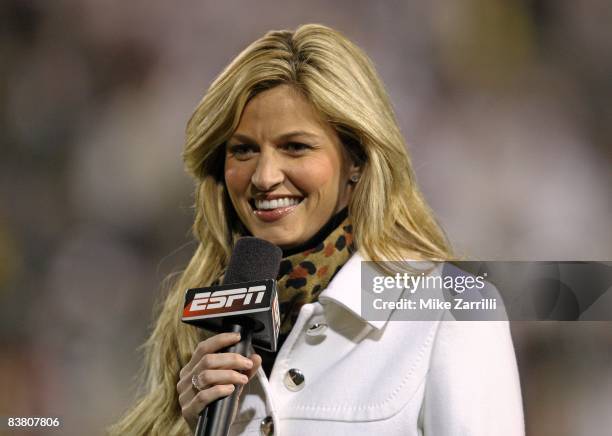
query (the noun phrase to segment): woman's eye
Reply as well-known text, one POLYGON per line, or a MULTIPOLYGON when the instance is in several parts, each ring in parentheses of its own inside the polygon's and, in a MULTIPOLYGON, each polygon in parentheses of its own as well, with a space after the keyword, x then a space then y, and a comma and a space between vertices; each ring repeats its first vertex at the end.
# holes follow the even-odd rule
POLYGON ((229 146, 229 153, 238 159, 247 159, 257 152, 256 147, 246 144, 238 144, 229 146))
POLYGON ((293 142, 292 142, 284 145, 283 148, 288 151, 288 152, 297 154, 302 153, 313 148, 309 145, 301 143, 293 142))

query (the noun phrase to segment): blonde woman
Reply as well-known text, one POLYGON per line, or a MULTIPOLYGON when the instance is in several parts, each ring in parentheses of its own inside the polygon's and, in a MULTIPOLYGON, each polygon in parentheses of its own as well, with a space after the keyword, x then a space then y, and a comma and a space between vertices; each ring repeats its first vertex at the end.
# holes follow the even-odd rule
POLYGON ((188 123, 184 160, 196 183, 196 214, 193 232, 200 245, 167 298, 147 345, 147 387, 143 397, 110 432, 114 434, 192 435, 200 412, 209 403, 241 387, 240 406, 232 426, 232 434, 321 435, 522 435, 522 410, 515 359, 508 328, 504 322, 473 327, 463 323, 419 322, 369 321, 360 315, 360 261, 402 259, 450 259, 450 248, 417 187, 406 148, 387 95, 368 57, 340 33, 322 25, 304 25, 293 31, 271 31, 245 49, 211 85, 188 123), (201 331, 180 322, 185 289, 210 285, 221 279, 236 239, 251 234, 282 247, 284 256, 278 279, 282 323, 279 353, 253 353, 249 358, 220 351, 238 341, 236 334, 201 335, 201 331))

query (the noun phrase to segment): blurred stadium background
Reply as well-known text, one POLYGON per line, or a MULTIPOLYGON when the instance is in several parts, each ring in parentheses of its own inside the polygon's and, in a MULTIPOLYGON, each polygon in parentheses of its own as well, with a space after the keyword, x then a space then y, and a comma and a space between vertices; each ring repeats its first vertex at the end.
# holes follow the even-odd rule
MULTIPOLYGON (((139 345, 144 341, 152 319, 152 308, 165 276, 182 268, 191 253, 192 183, 184 173, 180 157, 186 121, 210 82, 242 48, 269 29, 294 28, 301 23, 318 22, 338 28, 368 52, 387 86, 412 155, 419 183, 459 253, 476 259, 612 260, 612 155, 612 9, 606 0, 440 0, 435 2, 320 0, 298 2, 194 1, 177 2, 70 0, 51 1, 3 0, 0 11, 0 416, 59 416, 65 427, 53 434, 100 434, 134 399, 134 377, 140 364, 139 345)), ((612 427, 612 323, 543 322, 512 324, 521 375, 528 435, 606 435, 612 427)), ((35 431, 17 434, 47 434, 35 431)))

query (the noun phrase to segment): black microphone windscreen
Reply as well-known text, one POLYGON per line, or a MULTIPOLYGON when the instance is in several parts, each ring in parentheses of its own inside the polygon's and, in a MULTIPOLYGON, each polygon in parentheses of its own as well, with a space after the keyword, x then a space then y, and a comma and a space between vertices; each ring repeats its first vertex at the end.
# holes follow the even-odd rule
POLYGON ((265 240, 254 237, 243 237, 237 241, 233 251, 224 277, 223 284, 229 284, 271 279, 276 279, 279 271, 280 263, 282 256, 282 250, 275 245, 265 240))

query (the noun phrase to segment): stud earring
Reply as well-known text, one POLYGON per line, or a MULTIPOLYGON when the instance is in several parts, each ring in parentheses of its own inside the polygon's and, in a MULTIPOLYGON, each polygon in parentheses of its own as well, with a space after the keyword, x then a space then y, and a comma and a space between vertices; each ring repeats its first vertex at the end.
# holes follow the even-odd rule
POLYGON ((353 174, 352 176, 351 174, 350 180, 351 182, 356 183, 359 181, 360 177, 360 175, 358 174, 353 174))

